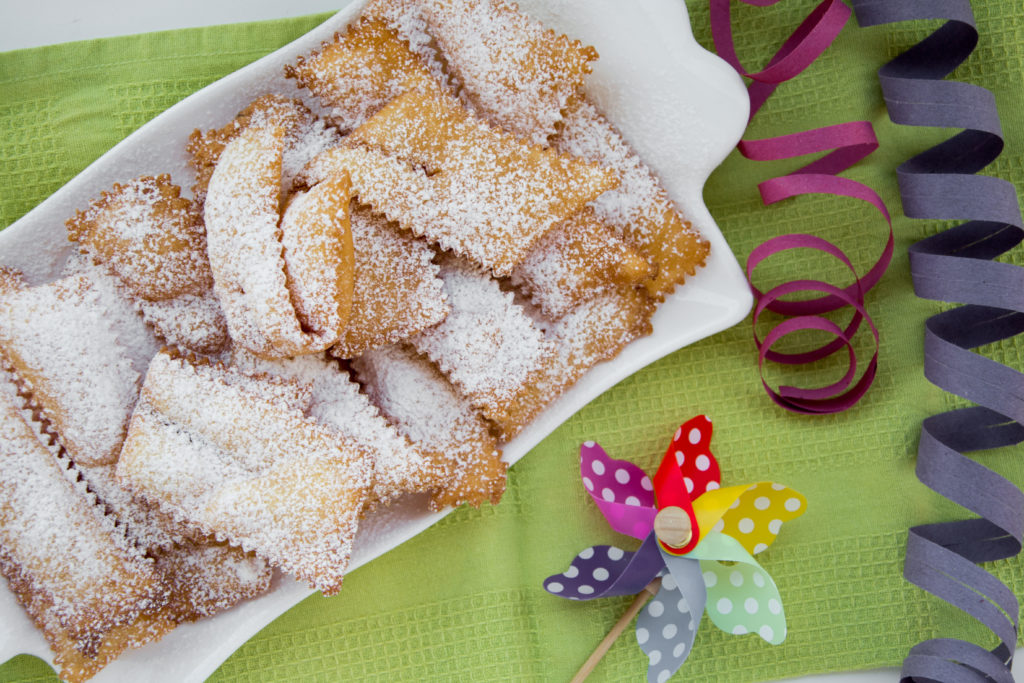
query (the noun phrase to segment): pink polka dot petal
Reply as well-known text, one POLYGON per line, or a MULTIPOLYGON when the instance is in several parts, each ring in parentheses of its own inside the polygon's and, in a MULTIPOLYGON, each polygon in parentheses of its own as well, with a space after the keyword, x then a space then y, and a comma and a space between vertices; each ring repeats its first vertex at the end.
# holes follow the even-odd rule
POLYGON ((586 489, 612 528, 620 533, 643 539, 651 532, 655 515, 653 485, 640 467, 628 461, 611 459, 597 443, 589 442, 582 445, 581 450, 580 472, 586 489))
POLYGON ((580 472, 583 479, 592 483, 586 487, 598 503, 599 499, 607 501, 623 501, 632 496, 638 499, 641 506, 654 506, 653 490, 647 490, 643 483, 646 476, 643 470, 637 465, 631 462, 610 458, 599 444, 592 442, 586 442, 580 448, 580 472))

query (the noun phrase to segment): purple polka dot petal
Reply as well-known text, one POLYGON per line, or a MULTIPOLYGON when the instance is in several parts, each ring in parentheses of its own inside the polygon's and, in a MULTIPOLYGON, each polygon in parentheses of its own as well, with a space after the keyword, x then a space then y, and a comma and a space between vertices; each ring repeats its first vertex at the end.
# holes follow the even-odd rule
POLYGON ((561 598, 586 600, 619 595, 634 595, 642 590, 658 573, 665 566, 657 549, 657 542, 652 533, 637 552, 629 552, 613 546, 595 546, 585 549, 574 557, 568 569, 564 572, 547 577, 542 584, 548 592, 561 598))

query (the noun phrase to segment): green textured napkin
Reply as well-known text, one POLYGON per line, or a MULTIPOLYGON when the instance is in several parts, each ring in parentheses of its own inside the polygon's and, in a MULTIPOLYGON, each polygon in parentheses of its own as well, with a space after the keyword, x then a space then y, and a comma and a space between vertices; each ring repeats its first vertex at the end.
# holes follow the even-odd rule
MULTIPOLYGON (((934 24, 861 30, 852 21, 833 47, 801 77, 781 87, 759 116, 748 137, 765 137, 858 118, 874 122, 882 148, 846 174, 879 190, 894 214, 898 253, 886 278, 867 300, 882 336, 879 377, 865 399, 852 410, 838 416, 810 417, 787 414, 770 403, 760 387, 748 321, 667 357, 629 378, 591 403, 514 467, 501 506, 459 510, 425 533, 352 574, 337 598, 310 597, 253 638, 221 667, 212 681, 401 680, 431 681, 568 680, 629 603, 628 598, 577 603, 551 597, 540 588, 543 577, 563 570, 576 552, 595 543, 637 544, 612 532, 582 491, 577 467, 579 443, 597 439, 611 455, 653 468, 678 424, 697 413, 707 413, 715 422, 713 449, 722 464, 724 484, 771 478, 800 490, 810 501, 807 514, 789 525, 761 561, 779 585, 789 621, 789 638, 775 648, 752 636, 726 636, 705 619, 679 680, 740 682, 773 679, 805 673, 897 665, 914 642, 939 635, 991 638, 963 617, 900 578, 907 525, 964 517, 965 512, 926 490, 912 475, 921 419, 959 404, 922 378, 922 322, 942 306, 913 297, 905 246, 946 226, 902 218, 893 171, 897 163, 949 133, 890 125, 874 74, 878 66, 925 35, 934 24)), ((0 54, 0 225, 10 224, 135 128, 189 93, 304 33, 326 17, 321 16, 85 42, 0 54)), ((871 207, 852 200, 808 196, 765 209, 758 200, 755 183, 801 164, 757 163, 732 155, 709 181, 707 203, 741 262, 754 245, 778 233, 801 231, 824 235, 845 249, 862 271, 878 257, 886 226, 871 207)), ((1007 151, 987 172, 1023 183, 1020 80, 1024 71, 1024 20, 1015 1, 975 2, 981 41, 979 50, 955 75, 995 92, 1007 137, 1007 151)), ((815 3, 799 0, 768 10, 736 9, 737 45, 749 67, 760 66, 815 3)), ((594 680, 643 680, 647 660, 627 632, 596 669, 594 680)), ((762 265, 762 277, 825 275, 842 282, 841 266, 811 259, 796 268, 791 256, 762 265)), ((47 680, 53 677, 39 660, 22 656, 0 666, 1 680, 47 680)), ((1017 448, 982 455, 986 463, 1018 482, 1024 482, 1024 462, 1017 448)), ((1018 594, 1024 593, 1024 564, 1018 559, 991 566, 1018 594)), ((1020 368, 1024 339, 986 348, 987 355, 1020 368)), ((690 0, 691 22, 700 41, 710 47, 706 2, 690 0)))

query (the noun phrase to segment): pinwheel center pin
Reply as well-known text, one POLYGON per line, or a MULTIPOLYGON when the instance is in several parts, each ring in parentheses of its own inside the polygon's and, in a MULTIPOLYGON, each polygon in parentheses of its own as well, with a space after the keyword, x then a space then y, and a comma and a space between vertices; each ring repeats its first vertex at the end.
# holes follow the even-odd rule
POLYGON ((689 544, 693 536, 693 531, 689 515, 681 508, 677 506, 670 506, 660 510, 655 518, 653 526, 655 534, 660 541, 671 548, 680 549, 689 544))

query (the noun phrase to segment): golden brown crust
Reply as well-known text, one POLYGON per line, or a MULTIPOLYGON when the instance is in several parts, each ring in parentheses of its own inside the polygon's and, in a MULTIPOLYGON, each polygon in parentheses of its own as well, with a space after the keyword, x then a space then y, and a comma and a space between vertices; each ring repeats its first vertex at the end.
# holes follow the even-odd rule
POLYGON ((523 291, 548 319, 558 319, 583 302, 613 288, 635 285, 653 277, 652 269, 643 255, 620 238, 606 222, 598 218, 591 206, 585 206, 542 237, 524 260, 512 271, 511 282, 523 291))
POLYGON ((711 245, 679 212, 658 179, 630 147, 611 123, 587 99, 580 97, 571 104, 559 133, 553 140, 553 146, 564 153, 607 165, 616 171, 622 180, 620 185, 595 200, 593 206, 598 216, 614 229, 617 235, 647 259, 651 266, 653 277, 643 284, 647 292, 655 301, 660 301, 704 265, 711 245))
MULTIPOLYGON (((313 129, 324 138, 323 144, 329 147, 332 136, 316 126, 317 118, 300 100, 287 98, 273 94, 267 94, 256 99, 239 112, 236 117, 219 129, 203 131, 196 129, 191 133, 186 147, 190 164, 196 172, 196 182, 192 188, 196 202, 203 207, 210 181, 217 163, 226 146, 243 131, 251 126, 276 126, 283 130, 286 139, 294 145, 299 145, 303 134, 313 129)), ((282 204, 285 199, 290 187, 282 187, 282 204)))
POLYGON ((362 20, 343 34, 335 33, 333 41, 323 43, 319 49, 297 59, 294 66, 286 66, 285 75, 295 79, 300 86, 309 89, 331 112, 332 122, 343 130, 349 130, 359 125, 396 95, 414 90, 432 93, 441 91, 441 87, 424 64, 397 35, 380 20, 362 20))
POLYGON ((218 353, 227 345, 228 334, 223 314, 212 293, 213 278, 207 255, 206 233, 197 205, 179 194, 181 189, 170 183, 170 176, 163 174, 155 177, 145 176, 114 187, 66 222, 69 239, 100 268, 117 280, 118 286, 158 334, 168 342, 202 353, 218 353))
MULTIPOLYGON (((209 244, 208 251, 218 297, 224 310, 233 342, 262 357, 275 358, 288 357, 323 350, 335 342, 341 331, 337 325, 331 329, 303 331, 292 298, 295 292, 289 290, 286 272, 287 263, 278 225, 280 213, 278 204, 285 131, 277 126, 264 128, 249 126, 230 142, 222 154, 212 177, 205 208, 209 244)), ((347 220, 348 200, 343 200, 340 206, 331 206, 329 219, 320 226, 341 240, 348 235, 343 226, 347 220)), ((346 293, 343 287, 347 281, 333 283, 334 302, 343 304, 346 293)), ((320 199, 337 198, 338 181, 333 181, 320 199)), ((334 267, 343 268, 348 266, 343 243, 334 267)), ((294 253, 291 260, 297 266, 302 258, 294 253)), ((296 247, 298 241, 291 232, 289 243, 296 247)), ((297 225, 295 231, 305 230, 309 226, 297 225)), ((310 311, 313 304, 304 305, 310 311)))
POLYGON ((179 545, 154 553, 155 565, 170 589, 169 602, 162 612, 176 623, 190 622, 212 616, 239 603, 265 593, 271 586, 272 571, 266 563, 253 554, 210 538, 185 541, 179 545))
POLYGON ((159 638, 174 626, 160 613, 166 598, 153 564, 139 555, 126 541, 62 469, 38 424, 30 425, 8 386, 0 392, 0 515, 0 568, 13 594, 51 646, 64 680, 85 681, 125 650, 159 638))
POLYGON ((143 176, 124 184, 116 183, 111 192, 104 192, 85 209, 66 222, 69 239, 97 261, 110 267, 135 296, 152 301, 166 300, 186 294, 202 294, 212 286, 212 277, 205 254, 206 238, 199 210, 191 200, 180 196, 180 188, 170 182, 170 175, 163 174, 156 176, 143 176))
POLYGON ((430 358, 470 402, 488 418, 502 425, 508 432, 523 427, 516 398, 521 389, 538 381, 547 361, 555 352, 554 346, 539 326, 514 299, 513 294, 502 289, 501 283, 485 271, 462 259, 447 257, 441 260, 441 274, 452 310, 445 320, 413 338, 411 342, 416 349, 430 358))
POLYGON ((336 175, 291 200, 281 220, 281 237, 287 286, 298 319, 305 332, 337 338, 345 328, 352 310, 354 267, 353 245, 349 214, 349 205, 352 197, 351 184, 347 175, 336 175))
POLYGON ((409 345, 396 344, 364 353, 353 362, 353 367, 369 398, 398 430, 432 454, 445 473, 443 481, 431 491, 431 510, 467 504, 475 507, 486 501, 497 505, 505 489, 507 464, 501 459, 501 451, 485 419, 455 388, 430 360, 418 354, 409 345))
POLYGON ((494 420, 503 439, 511 439, 553 401, 574 384, 592 367, 617 356, 628 343, 653 332, 650 320, 657 306, 642 287, 619 287, 581 303, 551 326, 548 335, 557 352, 546 358, 542 369, 533 382, 523 385, 515 399, 509 402, 509 413, 502 419, 494 420))
MULTIPOLYGON (((427 169, 426 192, 433 195, 422 215, 410 220, 410 228, 447 250, 476 261, 500 277, 508 275, 543 234, 618 183, 618 176, 606 168, 525 143, 473 117, 453 97, 407 92, 393 100, 345 139, 349 145, 363 145, 427 169)), ((390 216, 389 207, 373 205, 375 209, 390 216)))
POLYGON ((599 57, 595 49, 544 27, 525 16, 514 4, 498 0, 424 0, 420 5, 430 32, 444 56, 447 68, 461 88, 461 94, 477 115, 523 139, 539 144, 546 144, 561 117, 561 111, 567 101, 581 90, 591 62, 599 57))
POLYGON ((352 314, 338 342, 329 351, 338 358, 354 358, 366 350, 401 341, 443 320, 449 310, 441 282, 437 276, 437 267, 432 263, 433 251, 423 242, 402 231, 382 218, 375 216, 365 207, 356 207, 352 216, 355 262, 355 273, 352 314))

